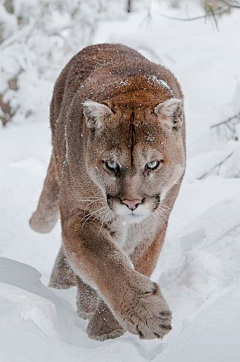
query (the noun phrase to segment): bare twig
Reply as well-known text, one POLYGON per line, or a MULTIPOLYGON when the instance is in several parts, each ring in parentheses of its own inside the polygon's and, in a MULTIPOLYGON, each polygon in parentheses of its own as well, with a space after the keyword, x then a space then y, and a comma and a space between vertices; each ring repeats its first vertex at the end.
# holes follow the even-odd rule
POLYGON ((130 13, 131 11, 132 5, 131 0, 127 0, 127 12, 130 13))
POLYGON ((240 6, 239 1, 237 1, 233 2, 235 1, 221 0, 223 4, 224 3, 226 5, 227 5, 231 8, 240 8, 240 6))
POLYGON ((169 16, 165 14, 161 14, 161 16, 172 20, 183 21, 192 21, 206 18, 208 16, 206 15, 198 16, 190 18, 181 18, 177 17, 169 16))
POLYGON ((230 140, 231 139, 237 141, 239 140, 239 133, 236 126, 240 124, 240 110, 238 113, 231 117, 225 120, 210 126, 210 129, 215 130, 222 133, 226 139, 230 140))
POLYGON ((216 16, 218 15, 222 15, 222 14, 227 12, 233 8, 240 9, 240 5, 239 1, 223 0, 221 0, 221 3, 226 5, 217 10, 215 10, 213 6, 210 5, 206 6, 206 14, 204 15, 186 18, 182 18, 170 16, 163 14, 160 15, 162 16, 169 19, 180 21, 193 21, 201 19, 206 19, 210 17, 213 17, 214 20, 217 27, 218 27, 217 23, 217 19, 216 16))
MULTIPOLYGON (((185 18, 174 17, 163 14, 160 15, 162 16, 169 19, 181 21, 193 21, 201 19, 205 19, 212 16, 212 12, 211 14, 207 14, 200 16, 185 18)), ((228 6, 219 10, 214 13, 214 16, 223 14, 224 13, 230 9, 230 6, 228 6)))
POLYGON ((223 125, 227 125, 228 127, 228 124, 232 122, 234 119, 238 119, 240 123, 240 110, 238 113, 231 117, 230 117, 226 120, 215 124, 211 126, 210 125, 210 129, 212 129, 223 125))
POLYGON ((232 156, 234 152, 232 151, 230 154, 217 164, 209 170, 203 174, 203 175, 198 178, 198 180, 202 180, 203 179, 216 169, 218 169, 218 173, 219 172, 222 165, 232 156))

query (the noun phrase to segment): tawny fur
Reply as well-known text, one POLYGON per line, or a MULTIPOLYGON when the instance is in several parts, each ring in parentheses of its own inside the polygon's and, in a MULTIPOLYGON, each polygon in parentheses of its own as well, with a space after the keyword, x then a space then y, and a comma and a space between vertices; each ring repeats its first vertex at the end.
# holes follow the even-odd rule
POLYGON ((30 221, 31 228, 39 232, 48 232, 55 226, 60 209, 63 242, 51 276, 50 286, 57 288, 66 288, 76 285, 78 289, 77 303, 79 316, 89 319, 88 333, 91 338, 102 340, 119 337, 126 330, 148 339, 163 337, 171 328, 171 314, 158 286, 149 279, 155 267, 164 239, 169 216, 178 194, 185 167, 185 134, 182 95, 179 83, 170 71, 149 61, 137 52, 122 45, 103 44, 87 47, 80 52, 65 66, 56 83, 51 104, 50 115, 53 149, 50 164, 38 206, 30 221), (140 222, 129 224, 124 222, 124 217, 118 215, 116 210, 125 207, 122 200, 141 200, 141 206, 148 207, 150 214, 140 222), (118 157, 125 171, 115 177, 104 167, 104 157, 111 155, 118 157), (144 171, 143 164, 163 154, 164 164, 155 172, 144 171))

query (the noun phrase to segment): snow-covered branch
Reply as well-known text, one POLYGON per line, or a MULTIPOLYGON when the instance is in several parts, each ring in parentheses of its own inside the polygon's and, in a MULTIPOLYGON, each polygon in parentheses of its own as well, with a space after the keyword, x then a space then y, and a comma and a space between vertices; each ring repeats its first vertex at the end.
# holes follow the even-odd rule
POLYGON ((47 117, 47 113, 53 84, 61 69, 69 59, 83 47, 91 44, 99 22, 104 20, 119 19, 127 15, 125 4, 118 4, 110 0, 90 1, 80 0, 42 0, 9 0, 0 2, 0 120, 5 125, 10 118, 17 122, 26 120, 30 115, 35 118, 42 117, 47 117), (17 87, 11 88, 8 83, 13 79, 17 80, 17 87))

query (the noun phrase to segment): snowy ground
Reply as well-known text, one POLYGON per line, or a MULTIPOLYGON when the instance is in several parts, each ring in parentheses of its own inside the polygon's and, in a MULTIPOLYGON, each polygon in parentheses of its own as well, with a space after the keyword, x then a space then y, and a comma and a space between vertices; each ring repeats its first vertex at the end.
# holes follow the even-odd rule
MULTIPOLYGON (((173 313, 173 330, 161 341, 142 341, 128 333, 116 340, 110 340, 103 343, 90 340, 85 333, 86 323, 75 315, 75 290, 57 291, 47 287, 54 260, 61 242, 59 225, 49 235, 38 235, 28 228, 28 219, 35 207, 42 185, 50 153, 50 133, 47 120, 10 125, 0 131, 0 283, 0 362, 105 361, 119 361, 196 362, 200 361, 211 362, 239 361, 240 348, 240 179, 215 175, 202 180, 196 180, 211 168, 214 162, 231 150, 232 144, 220 145, 209 132, 209 126, 220 121, 233 114, 239 104, 234 95, 240 79, 240 43, 237 35, 240 31, 240 15, 238 11, 221 19, 218 32, 212 23, 196 22, 177 22, 161 17, 159 8, 154 8, 151 26, 147 27, 143 12, 132 15, 128 22, 105 23, 98 31, 95 42, 109 41, 124 43, 140 50, 154 61, 160 61, 174 72, 182 85, 186 100, 188 159, 188 171, 172 216, 163 251, 153 277, 160 285, 173 313)), ((176 10, 170 15, 187 16, 176 10)))

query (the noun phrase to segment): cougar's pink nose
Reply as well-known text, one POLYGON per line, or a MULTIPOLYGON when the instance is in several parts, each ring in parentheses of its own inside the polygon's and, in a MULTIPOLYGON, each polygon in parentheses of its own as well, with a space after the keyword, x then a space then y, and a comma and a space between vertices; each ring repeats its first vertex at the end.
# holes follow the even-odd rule
POLYGON ((124 203, 129 209, 134 210, 136 209, 138 205, 143 201, 139 199, 129 200, 125 200, 127 199, 123 200, 122 199, 122 203, 124 203))

